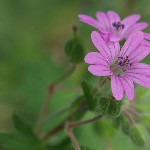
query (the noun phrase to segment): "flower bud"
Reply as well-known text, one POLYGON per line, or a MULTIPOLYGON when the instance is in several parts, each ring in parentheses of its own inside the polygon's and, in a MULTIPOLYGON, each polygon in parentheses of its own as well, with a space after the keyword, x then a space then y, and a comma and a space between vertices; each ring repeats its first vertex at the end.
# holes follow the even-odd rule
POLYGON ((123 119, 122 115, 120 115, 118 116, 113 119, 113 123, 115 128, 119 128, 120 125, 123 120, 123 119))
POLYGON ((84 58, 84 49, 82 45, 82 43, 79 38, 75 37, 73 39, 68 41, 65 45, 65 48, 64 48, 66 56, 67 56, 68 60, 75 64, 83 62, 84 58))
POLYGON ((122 130, 124 134, 128 135, 129 133, 130 125, 128 119, 124 117, 122 120, 122 130))
POLYGON ((139 124, 137 124, 133 125, 130 129, 130 136, 133 142, 138 146, 142 147, 147 145, 149 141, 149 137, 148 132, 145 127, 139 124))

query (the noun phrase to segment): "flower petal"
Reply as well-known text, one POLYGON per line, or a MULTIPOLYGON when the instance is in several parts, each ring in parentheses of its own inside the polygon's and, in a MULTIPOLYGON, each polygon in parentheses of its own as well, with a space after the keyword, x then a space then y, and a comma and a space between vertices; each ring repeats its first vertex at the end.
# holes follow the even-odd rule
POLYGON ((144 29, 148 27, 148 24, 144 22, 139 22, 141 23, 137 23, 130 28, 124 35, 125 38, 127 38, 132 34, 137 31, 143 30, 144 29))
POLYGON ((111 32, 108 30, 100 27, 98 28, 100 32, 106 34, 108 37, 109 35, 111 32))
POLYGON ((100 26, 99 22, 95 19, 87 15, 81 14, 77 17, 79 17, 79 20, 85 23, 90 25, 91 26, 96 27, 94 28, 99 28, 100 26))
POLYGON ((105 30, 110 30, 110 26, 108 18, 106 14, 107 13, 101 12, 100 11, 96 13, 96 16, 98 20, 105 30))
POLYGON ((105 60, 106 59, 109 63, 111 59, 111 57, 110 51, 106 43, 99 33, 95 31, 93 31, 91 35, 91 38, 93 43, 97 49, 101 52, 102 56, 104 56, 105 60))
POLYGON ((117 100, 121 100, 123 97, 123 92, 124 92, 122 84, 117 76, 113 75, 111 77, 111 86, 113 95, 116 99, 117 100))
POLYGON ((107 42, 109 39, 109 34, 108 34, 101 32, 100 33, 101 36, 104 40, 105 41, 107 42))
POLYGON ((109 41, 116 42, 120 41, 122 37, 120 35, 116 35, 112 33, 111 32, 109 39, 111 40, 109 41))
POLYGON ((138 74, 142 74, 150 76, 150 65, 143 63, 134 63, 133 65, 126 70, 126 73, 131 73, 138 74))
POLYGON ((127 96, 129 100, 133 100, 134 98, 134 85, 132 80, 126 77, 119 77, 120 80, 124 89, 125 93, 127 96))
POLYGON ((93 75, 98 76, 108 76, 112 74, 112 73, 109 68, 110 67, 108 67, 101 65, 91 65, 88 67, 88 71, 92 73, 93 75))
POLYGON ((144 38, 150 40, 150 33, 144 33, 144 38))
POLYGON ((97 52, 91 52, 87 54, 84 59, 86 63, 96 65, 100 64, 106 66, 108 66, 108 64, 101 54, 97 52))
POLYGON ((143 32, 139 31, 135 32, 127 39, 127 40, 123 46, 121 51, 120 56, 129 56, 130 53, 136 49, 134 48, 138 48, 137 47, 144 38, 144 36, 143 32))
POLYGON ((112 24, 116 22, 120 22, 120 17, 116 12, 112 11, 108 11, 107 14, 110 25, 110 27, 114 27, 113 26, 112 24))
POLYGON ((145 46, 142 45, 138 46, 136 50, 135 49, 132 53, 131 52, 129 57, 130 63, 132 63, 138 62, 144 59, 150 52, 150 47, 149 46, 145 46))
MULTIPOLYGON (((150 47, 150 42, 144 39, 140 44, 140 45, 145 46, 146 46, 150 47)), ((145 39, 145 36, 144 37, 145 39)))
POLYGON ((128 77, 134 81, 135 82, 142 86, 149 88, 150 88, 150 76, 142 74, 143 73, 126 73, 124 74, 127 78, 128 77))
POLYGON ((116 60, 117 56, 118 57, 120 50, 120 44, 117 42, 107 42, 107 44, 109 48, 111 56, 111 60, 113 61, 116 60))
POLYGON ((140 15, 139 14, 135 14, 130 16, 129 16, 123 19, 121 23, 124 24, 124 30, 123 28, 121 35, 122 33, 122 37, 126 32, 127 31, 140 19, 140 15))

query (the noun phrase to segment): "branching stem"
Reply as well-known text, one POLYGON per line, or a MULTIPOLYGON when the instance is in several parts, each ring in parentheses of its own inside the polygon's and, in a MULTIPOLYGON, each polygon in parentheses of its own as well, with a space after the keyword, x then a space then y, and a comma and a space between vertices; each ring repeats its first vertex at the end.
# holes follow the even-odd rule
POLYGON ((70 138, 70 139, 72 142, 75 150, 80 150, 80 147, 76 138, 72 130, 74 127, 87 124, 98 120, 98 119, 102 118, 102 115, 98 115, 100 116, 97 116, 91 119, 79 122, 67 122, 65 126, 66 127, 66 131, 70 138))

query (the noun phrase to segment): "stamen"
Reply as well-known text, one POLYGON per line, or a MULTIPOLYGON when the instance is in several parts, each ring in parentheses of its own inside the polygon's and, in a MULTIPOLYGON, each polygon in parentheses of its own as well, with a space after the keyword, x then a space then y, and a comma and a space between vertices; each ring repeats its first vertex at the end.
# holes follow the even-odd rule
POLYGON ((128 56, 124 56, 126 57, 118 57, 118 59, 112 64, 111 64, 110 68, 112 72, 116 75, 118 75, 118 76, 123 74, 126 70, 126 69, 132 65, 132 62, 131 64, 128 58, 128 56))
POLYGON ((124 24, 121 24, 121 22, 114 22, 113 24, 112 22, 113 28, 114 26, 117 30, 124 29, 125 25, 124 27, 124 24))

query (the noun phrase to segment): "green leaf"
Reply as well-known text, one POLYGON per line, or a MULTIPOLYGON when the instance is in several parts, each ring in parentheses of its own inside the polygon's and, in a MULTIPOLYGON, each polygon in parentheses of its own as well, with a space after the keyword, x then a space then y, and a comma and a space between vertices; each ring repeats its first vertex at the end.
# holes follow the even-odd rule
POLYGON ((88 110, 88 106, 86 104, 85 97, 83 96, 79 96, 75 99, 73 99, 75 100, 71 102, 70 111, 69 113, 72 113, 72 119, 76 120, 80 120, 83 116, 86 111, 88 110))
POLYGON ((147 135, 148 132, 143 126, 139 124, 136 124, 132 126, 130 130, 130 136, 133 142, 138 146, 142 147, 146 145, 149 140, 148 133, 147 135))
POLYGON ((27 145, 29 144, 25 144, 25 140, 22 139, 22 137, 20 137, 13 133, 0 133, 0 144, 1 144, 3 149, 8 150, 17 150, 22 149, 20 150, 25 150, 30 148, 31 147, 27 145))
POLYGON ((90 110, 94 110, 93 109, 95 105, 92 94, 90 86, 87 82, 83 81, 81 85, 82 87, 83 92, 88 104, 90 110))
POLYGON ((100 98, 96 107, 96 111, 99 113, 102 113, 103 115, 108 116, 117 117, 120 113, 120 111, 122 103, 121 101, 118 101, 114 99, 110 98, 109 98, 104 97, 100 98))
POLYGON ((34 139, 29 138, 17 133, 0 133, 0 144, 2 147, 2 149, 7 150, 46 150, 44 145, 39 141, 35 141, 34 139))
POLYGON ((84 49, 82 45, 80 40, 77 38, 75 38, 69 41, 65 44, 65 53, 69 60, 70 61, 75 64, 83 62, 85 54, 84 49))
POLYGON ((70 106, 72 108, 70 109, 75 108, 81 104, 84 100, 85 99, 83 95, 81 96, 79 96, 74 99, 72 99, 74 100, 70 102, 70 106))
POLYGON ((19 115, 18 117, 15 113, 12 117, 15 128, 21 133, 25 136, 34 138, 35 140, 36 138, 36 136, 34 134, 31 126, 19 118, 19 115))
MULTIPOLYGON (((72 147, 70 139, 71 138, 67 137, 60 142, 61 143, 53 144, 48 144, 47 147, 48 150, 60 150, 58 149, 62 150, 66 150, 68 148, 66 147, 70 147, 68 146, 72 147), (71 146, 70 146, 70 145, 71 145, 71 146)), ((72 148, 70 148, 70 149, 71 149, 72 148)))

